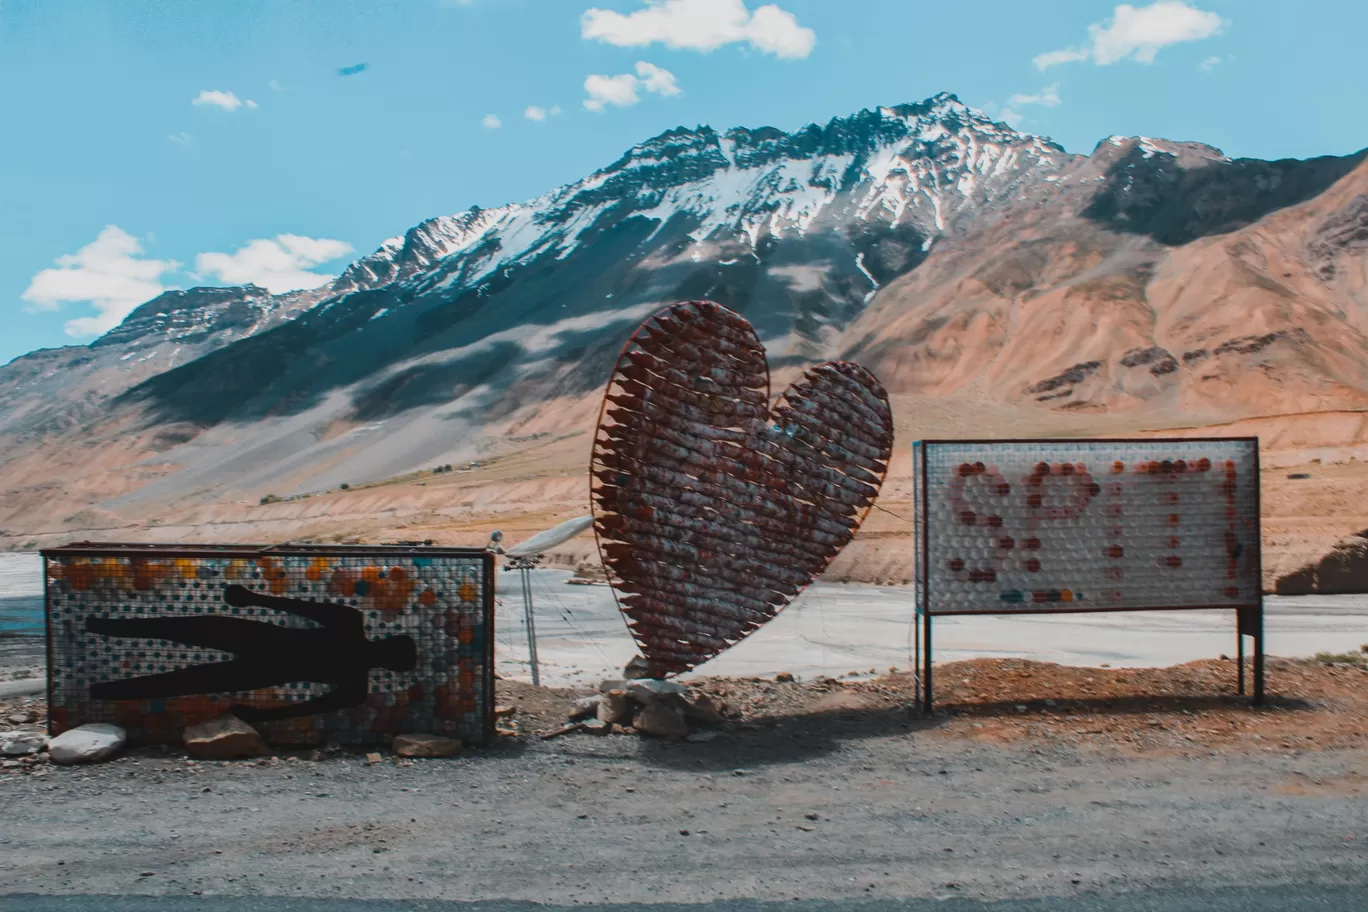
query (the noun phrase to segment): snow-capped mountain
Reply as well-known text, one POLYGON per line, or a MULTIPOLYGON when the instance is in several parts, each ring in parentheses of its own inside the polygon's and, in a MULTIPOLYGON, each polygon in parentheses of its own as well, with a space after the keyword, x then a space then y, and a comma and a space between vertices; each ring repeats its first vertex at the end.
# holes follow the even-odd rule
POLYGON ((1148 420, 1216 421, 1277 408, 1368 407, 1368 274, 1364 267, 1368 177, 1362 154, 1305 161, 1232 160, 1207 145, 1109 136, 1087 156, 1011 128, 943 94, 917 104, 881 107, 798 130, 677 128, 641 143, 598 172, 527 202, 432 218, 385 242, 322 289, 275 297, 253 287, 172 292, 148 303, 94 345, 31 353, 0 369, 0 483, 18 514, 54 464, 48 449, 98 439, 128 449, 105 469, 118 483, 90 482, 110 506, 325 488, 508 447, 535 435, 585 432, 596 413, 593 403, 627 333, 655 307, 704 296, 741 312, 757 327, 777 372, 828 356, 855 357, 877 373, 898 401, 978 403, 1030 416, 1146 415, 1148 420))

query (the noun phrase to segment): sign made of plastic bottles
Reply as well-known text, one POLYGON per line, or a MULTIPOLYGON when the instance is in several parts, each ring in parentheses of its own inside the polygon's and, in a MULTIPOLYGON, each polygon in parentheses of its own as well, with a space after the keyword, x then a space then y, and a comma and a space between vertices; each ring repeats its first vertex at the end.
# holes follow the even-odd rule
POLYGON ((917 607, 924 615, 1241 607, 1260 602, 1260 540, 1257 438, 1224 438, 1130 441, 922 441, 914 444, 917 607))

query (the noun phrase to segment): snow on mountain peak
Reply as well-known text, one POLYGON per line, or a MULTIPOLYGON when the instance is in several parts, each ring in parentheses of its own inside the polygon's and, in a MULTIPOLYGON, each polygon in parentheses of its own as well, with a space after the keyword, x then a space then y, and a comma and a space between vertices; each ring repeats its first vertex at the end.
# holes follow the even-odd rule
POLYGON ((620 159, 583 179, 524 203, 427 220, 349 267, 333 288, 341 293, 411 280, 427 289, 477 286, 499 271, 544 254, 565 258, 577 248, 585 232, 605 217, 654 219, 657 232, 676 217, 690 221, 688 236, 696 242, 722 236, 735 237, 754 249, 764 235, 802 234, 852 220, 884 220, 891 228, 907 222, 928 240, 951 229, 960 212, 982 207, 1013 193, 1023 171, 1057 171, 1069 158, 1058 144, 1017 131, 968 106, 947 92, 921 102, 868 109, 788 133, 772 127, 734 128, 721 133, 708 126, 673 128, 633 146, 620 159))

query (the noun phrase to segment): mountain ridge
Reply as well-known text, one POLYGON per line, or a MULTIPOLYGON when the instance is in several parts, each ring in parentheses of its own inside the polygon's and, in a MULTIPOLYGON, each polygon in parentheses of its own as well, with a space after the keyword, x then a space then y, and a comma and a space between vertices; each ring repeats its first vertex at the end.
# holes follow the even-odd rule
POLYGON ((10 497, 0 528, 23 529, 25 514, 74 472, 88 475, 63 497, 72 517, 100 509, 129 521, 205 503, 322 490, 400 475, 431 463, 475 461, 536 441, 588 434, 603 380, 633 325, 663 303, 706 296, 747 316, 766 344, 777 385, 805 364, 831 357, 852 357, 874 370, 902 406, 901 437, 948 422, 1080 433, 1237 421, 1262 415, 1368 408, 1368 174, 1363 154, 1279 162, 1229 158, 1213 146, 1143 137, 1106 137, 1086 156, 995 121, 944 93, 919 103, 871 108, 797 130, 676 128, 636 144, 606 167, 527 201, 426 219, 356 260, 323 288, 274 297, 252 288, 172 291, 142 306, 94 345, 33 352, 0 369, 0 486, 10 497))

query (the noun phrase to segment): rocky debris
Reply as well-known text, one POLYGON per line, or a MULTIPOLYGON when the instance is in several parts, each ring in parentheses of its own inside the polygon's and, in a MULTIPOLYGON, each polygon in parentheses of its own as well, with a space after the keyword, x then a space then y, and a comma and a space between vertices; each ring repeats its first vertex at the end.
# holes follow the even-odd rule
POLYGON ((630 720, 633 713, 632 700, 627 690, 617 689, 602 695, 597 707, 596 716, 598 720, 608 724, 622 723, 630 720))
POLYGON ((257 730, 232 714, 225 714, 213 720, 186 728, 183 734, 183 741, 189 754, 197 759, 223 760, 258 757, 268 754, 267 747, 257 730))
POLYGON ((612 725, 597 718, 592 718, 579 723, 580 730, 590 734, 599 734, 601 735, 610 733, 612 729, 612 725))
POLYGON ((629 681, 626 688, 627 694, 636 702, 644 705, 656 702, 671 700, 683 701, 688 691, 676 681, 651 678, 645 678, 629 681))
POLYGON ((774 679, 776 683, 791 683, 795 681, 795 676, 790 672, 783 672, 776 674, 774 679))
POLYGON ((666 738, 683 738, 690 733, 682 706, 675 702, 657 699, 644 704, 633 718, 633 727, 638 731, 648 735, 666 738))
POLYGON ((107 759, 124 747, 127 741, 126 732, 118 726, 101 723, 95 723, 77 727, 64 732, 51 740, 48 745, 49 755, 52 762, 63 765, 97 762, 107 759))
POLYGON ((392 743, 392 750, 399 756, 409 758, 442 758, 459 756, 464 746, 460 740, 445 736, 430 734, 403 734, 395 737, 392 743))
POLYGON ((7 718, 8 723, 12 725, 20 725, 32 723, 37 721, 38 715, 36 711, 31 709, 11 713, 7 718))
POLYGON ((378 752, 369 752, 365 754, 365 760, 368 765, 373 765, 381 763, 383 758, 378 752))
POLYGON ((602 702, 602 695, 592 695, 576 699, 567 715, 570 720, 575 721, 596 715, 602 702))
POLYGON ((626 681, 622 679, 606 679, 601 681, 598 687, 600 693, 605 693, 612 690, 625 688, 626 681))
POLYGON ((719 725, 724 721, 723 712, 725 705, 706 694, 701 694, 691 703, 687 704, 685 711, 688 718, 706 725, 719 725))
POLYGON ((36 754, 42 751, 48 740, 47 736, 41 732, 25 731, 0 732, 0 756, 9 757, 22 757, 36 754))

